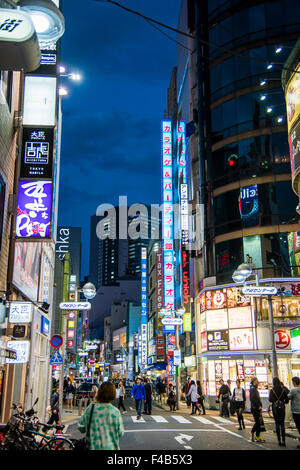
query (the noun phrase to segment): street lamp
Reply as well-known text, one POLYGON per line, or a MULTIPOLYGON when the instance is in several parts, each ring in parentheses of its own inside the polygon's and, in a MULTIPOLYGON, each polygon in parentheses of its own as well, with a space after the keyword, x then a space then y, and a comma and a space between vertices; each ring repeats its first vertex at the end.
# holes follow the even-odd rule
MULTIPOLYGON (((277 355, 276 351, 275 336, 273 313, 272 296, 268 295, 269 312, 269 316, 271 336, 272 353, 273 365, 272 371, 273 373, 273 377, 278 377, 277 355)), ((256 286, 260 286, 259 281, 258 269, 256 273, 253 272, 253 268, 249 265, 243 262, 233 273, 232 278, 236 283, 245 283, 246 279, 248 279, 251 275, 255 275, 256 281, 256 286)))

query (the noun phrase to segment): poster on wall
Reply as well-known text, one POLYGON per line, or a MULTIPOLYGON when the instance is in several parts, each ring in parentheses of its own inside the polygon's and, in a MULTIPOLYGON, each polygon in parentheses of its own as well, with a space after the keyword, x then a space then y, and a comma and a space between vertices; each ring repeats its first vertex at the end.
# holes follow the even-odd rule
POLYGON ((207 350, 207 334, 208 333, 205 332, 201 333, 201 350, 202 352, 206 352, 207 350))
POLYGON ((216 331, 207 333, 207 339, 208 351, 214 351, 227 350, 229 349, 228 334, 228 330, 224 330, 220 331, 216 331))
POLYGON ((36 238, 50 238, 51 207, 52 201, 52 181, 33 180, 27 181, 19 181, 18 204, 16 222, 16 233, 17 237, 36 238))
POLYGON ((259 268, 263 266, 262 254, 261 243, 261 236, 259 235, 253 235, 255 236, 251 236, 243 237, 243 243, 244 261, 247 265, 248 264, 254 268, 259 268))
POLYGON ((217 310, 208 310, 206 313, 206 323, 207 331, 214 331, 219 330, 228 329, 228 322, 227 309, 221 309, 217 310))
POLYGON ((248 186, 240 188, 240 192, 238 200, 238 204, 243 226, 248 227, 257 225, 259 221, 259 214, 258 193, 258 189, 257 185, 248 186))
POLYGON ((220 289, 222 290, 208 291, 206 293, 206 309, 208 310, 213 309, 217 309, 226 308, 227 304, 226 303, 226 289, 220 289))
POLYGON ((53 152, 54 128, 37 127, 28 127, 30 128, 23 127, 21 163, 20 172, 20 178, 38 178, 36 179, 45 178, 50 179, 52 178, 53 156, 53 152))
POLYGON ((247 307, 234 308, 228 309, 229 323, 229 328, 232 329, 244 328, 248 328, 252 327, 252 316, 251 307, 247 307))
POLYGON ((200 307, 200 312, 204 312, 206 310, 205 297, 205 292, 204 292, 200 295, 199 299, 200 307))
POLYGON ((241 307, 250 305, 251 301, 249 296, 242 295, 237 287, 233 287, 231 288, 227 288, 227 304, 228 308, 241 307))
POLYGON ((41 243, 31 242, 21 242, 17 241, 15 245, 14 267, 13 272, 13 284, 27 297, 31 300, 37 301, 40 263, 41 251, 41 243))
POLYGON ((253 328, 244 328, 242 329, 229 330, 229 334, 230 350, 234 351, 239 350, 253 350, 254 348, 253 328))

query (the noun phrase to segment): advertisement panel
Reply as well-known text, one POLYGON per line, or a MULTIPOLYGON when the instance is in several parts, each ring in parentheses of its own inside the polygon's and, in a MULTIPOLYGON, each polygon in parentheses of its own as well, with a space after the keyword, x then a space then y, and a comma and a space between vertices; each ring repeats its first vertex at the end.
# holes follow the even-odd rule
POLYGON ((183 316, 183 331, 186 332, 191 332, 192 330, 192 322, 191 313, 184 313, 183 316))
POLYGON ((291 341, 291 347, 293 352, 299 352, 300 350, 300 328, 295 328, 290 331, 291 341))
POLYGON ((29 358, 29 349, 30 342, 28 341, 7 341, 7 348, 11 349, 16 351, 17 355, 17 359, 12 359, 6 358, 6 364, 23 364, 28 362, 29 358))
POLYGON ((190 281, 190 272, 189 253, 184 249, 182 249, 182 294, 183 306, 185 310, 186 313, 191 313, 191 302, 190 281))
POLYGON ((141 251, 141 293, 141 365, 143 366, 147 365, 147 248, 142 248, 141 251))
POLYGON ((234 351, 241 350, 253 350, 254 348, 254 344, 253 329, 251 328, 242 328, 244 329, 239 329, 229 330, 229 334, 230 350, 234 351))
POLYGON ((56 110, 56 77, 34 76, 25 76, 25 89, 24 94, 23 117, 23 126, 55 126, 56 110))
POLYGON ((241 307, 228 309, 229 321, 229 328, 232 329, 245 328, 252 327, 252 316, 251 307, 249 306, 247 307, 241 307))
POLYGON ((290 157, 291 167, 292 179, 293 179, 297 171, 300 166, 300 121, 299 121, 291 132, 289 136, 290 157))
POLYGON ((206 332, 202 332, 201 335, 201 351, 203 352, 207 352, 207 334, 206 332))
POLYGON ((17 241, 15 245, 14 267, 13 272, 13 284, 27 297, 31 300, 37 300, 38 292, 39 275, 41 251, 41 243, 23 242, 17 241))
POLYGON ((37 238, 46 238, 50 237, 51 208, 52 200, 52 181, 32 180, 30 181, 19 181, 18 204, 16 222, 16 233, 17 237, 37 238))
POLYGON ((157 251, 156 256, 156 297, 157 319, 157 325, 156 325, 158 334, 163 332, 163 326, 161 322, 162 316, 159 312, 163 306, 163 273, 162 254, 162 250, 161 248, 157 251))
POLYGON ((216 331, 207 333, 207 339, 208 351, 213 351, 228 350, 229 348, 228 334, 228 330, 224 330, 220 331, 216 331))
POLYGON ((227 288, 227 304, 228 308, 241 307, 250 305, 251 301, 249 296, 242 295, 239 288, 235 287, 230 287, 232 288, 227 288))
POLYGON ((220 290, 210 291, 206 291, 206 309, 208 310, 213 309, 217 309, 226 308, 227 305, 226 300, 226 289, 222 289, 220 290))
POLYGON ((214 331, 219 330, 228 329, 228 322, 227 309, 221 309, 217 310, 208 310, 206 313, 206 327, 207 331, 214 331))
POLYGON ((20 178, 37 178, 39 179, 44 178, 51 179, 52 177, 53 163, 53 152, 54 130, 53 128, 38 127, 32 127, 28 128, 24 127, 23 129, 20 174, 20 178))
POLYGON ((157 335, 156 340, 156 350, 157 356, 164 356, 165 345, 164 344, 164 335, 157 335))
POLYGON ((290 331, 285 329, 286 330, 280 329, 276 329, 275 332, 275 339, 276 349, 281 350, 290 350, 291 348, 291 340, 290 331))
POLYGON ((12 323, 30 323, 31 321, 32 308, 32 304, 29 302, 11 302, 9 306, 9 322, 12 323))
MULTIPOLYGON (((286 89, 286 98, 287 114, 288 120, 287 118, 288 130, 289 132, 294 123, 297 119, 300 113, 300 80, 299 73, 294 73, 286 89)), ((296 70, 296 71, 300 71, 300 64, 296 70)))
POLYGON ((240 194, 238 200, 239 209, 241 218, 244 226, 246 227, 253 226, 257 225, 259 220, 258 218, 259 214, 258 195, 258 188, 256 184, 251 186, 243 187, 240 190, 240 194))

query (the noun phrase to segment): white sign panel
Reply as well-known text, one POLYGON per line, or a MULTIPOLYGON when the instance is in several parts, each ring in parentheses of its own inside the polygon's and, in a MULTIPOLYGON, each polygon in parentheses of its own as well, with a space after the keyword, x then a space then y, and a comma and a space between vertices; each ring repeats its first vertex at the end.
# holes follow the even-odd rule
POLYGON ((183 323, 183 319, 177 318, 166 318, 168 317, 164 318, 161 321, 163 325, 169 325, 173 326, 178 325, 182 325, 183 323))
POLYGON ((9 306, 9 322, 12 323, 21 323, 19 324, 26 323, 31 323, 32 304, 28 302, 11 302, 9 306))
POLYGON ((174 350, 174 366, 180 366, 181 364, 181 351, 179 350, 174 350))
POLYGON ((255 295, 259 296, 266 295, 276 295, 278 291, 276 287, 268 286, 244 286, 242 289, 242 293, 245 295, 255 295))
POLYGON ((207 331, 214 331, 219 330, 228 329, 228 324, 227 309, 220 309, 216 310, 210 310, 206 311, 206 327, 207 331))
POLYGON ((34 126, 54 126, 56 122, 56 77, 25 76, 24 106, 23 119, 23 125, 34 126))
POLYGON ((251 327, 252 325, 252 314, 250 305, 245 307, 240 307, 230 308, 228 309, 229 321, 229 325, 230 329, 244 328, 251 327))
POLYGON ((29 359, 29 341, 8 341, 7 344, 7 348, 11 349, 16 351, 17 355, 17 359, 10 359, 6 358, 6 363, 9 364, 20 364, 27 363, 29 359))
POLYGON ((14 9, 6 9, 0 8, 0 41, 17 42, 24 42, 30 39, 34 35, 35 31, 33 23, 29 14, 23 11, 14 9))
POLYGON ((64 303, 60 303, 60 309, 63 310, 89 310, 91 309, 91 305, 90 302, 62 302, 64 303))
POLYGON ((244 329, 239 329, 229 330, 229 347, 231 351, 246 350, 253 350, 254 348, 254 344, 253 329, 251 328, 242 328, 244 329))

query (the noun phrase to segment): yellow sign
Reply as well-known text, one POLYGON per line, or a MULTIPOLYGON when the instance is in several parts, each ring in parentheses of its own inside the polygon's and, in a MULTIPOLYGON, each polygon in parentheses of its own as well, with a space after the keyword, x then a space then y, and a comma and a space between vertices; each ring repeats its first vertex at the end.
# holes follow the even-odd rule
POLYGON ((191 313, 184 313, 183 316, 183 331, 186 332, 191 332, 192 330, 192 324, 191 313))
MULTIPOLYGON (((287 116, 288 132, 291 128, 299 116, 300 114, 300 73, 294 73, 291 78, 286 89, 286 98, 287 116)), ((300 66, 299 64, 296 70, 300 72, 300 66)))
POLYGON ((68 327, 70 328, 74 328, 75 326, 75 322, 73 320, 69 320, 68 323, 68 327))

